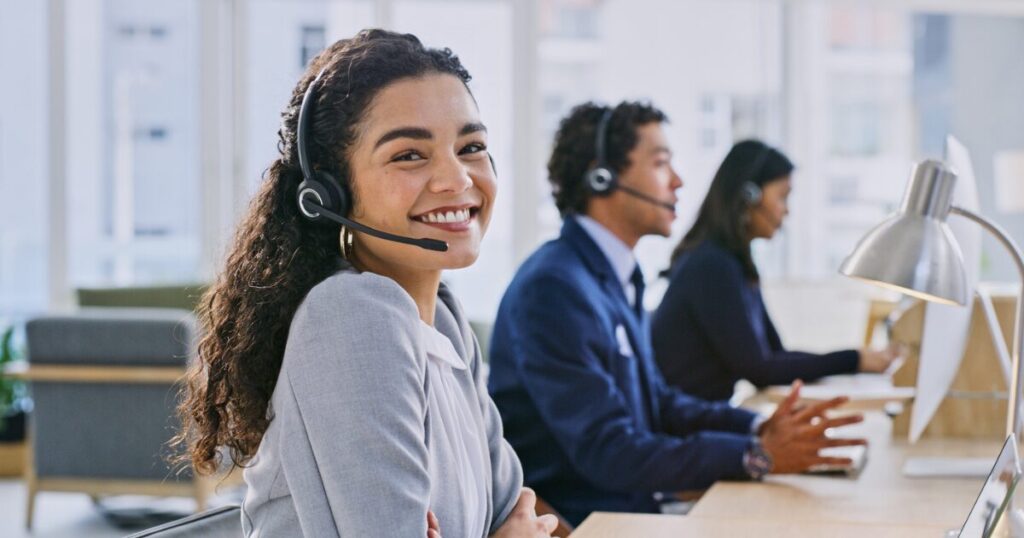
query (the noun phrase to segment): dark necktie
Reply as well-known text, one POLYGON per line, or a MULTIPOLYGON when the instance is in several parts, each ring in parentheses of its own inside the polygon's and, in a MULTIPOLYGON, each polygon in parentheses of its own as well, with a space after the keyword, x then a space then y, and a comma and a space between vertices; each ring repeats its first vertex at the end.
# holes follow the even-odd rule
POLYGON ((630 279, 634 287, 634 297, 633 306, 635 311, 640 315, 643 311, 643 295, 645 284, 643 274, 640 268, 639 264, 637 264, 630 279))

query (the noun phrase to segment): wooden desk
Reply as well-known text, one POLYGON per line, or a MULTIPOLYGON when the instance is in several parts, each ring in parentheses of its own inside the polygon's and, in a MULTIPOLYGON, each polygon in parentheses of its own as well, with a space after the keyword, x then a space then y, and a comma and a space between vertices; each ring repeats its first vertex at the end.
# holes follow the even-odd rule
POLYGON ((901 473, 906 458, 918 456, 955 457, 987 457, 994 461, 1001 447, 997 441, 958 439, 923 439, 913 446, 902 440, 892 440, 890 420, 879 412, 865 415, 865 423, 849 429, 849 435, 861 435, 869 439, 868 463, 858 478, 793 475, 771 476, 761 483, 745 482, 720 482, 714 485, 692 510, 691 515, 700 517, 733 518, 742 513, 744 518, 763 519, 783 519, 789 522, 842 522, 893 525, 927 525, 953 528, 961 526, 982 486, 982 479, 908 478, 901 473))
POLYGON ((803 536, 839 538, 941 538, 947 529, 936 525, 883 525, 859 523, 825 522, 799 522, 777 519, 762 520, 752 519, 736 519, 640 514, 594 513, 580 525, 570 538, 658 538, 755 536, 759 538, 789 538, 803 536))
POLYGON ((902 466, 908 457, 923 456, 996 458, 1001 444, 995 440, 943 439, 924 439, 914 446, 891 438, 891 420, 882 413, 868 413, 863 424, 845 429, 846 435, 867 437, 870 443, 867 466, 858 478, 799 475, 770 476, 763 482, 718 482, 702 497, 688 516, 668 516, 621 514, 594 514, 580 525, 572 538, 690 536, 819 537, 823 536, 918 537, 942 537, 945 530, 961 527, 982 485, 982 479, 957 479, 907 478, 902 475, 902 466))

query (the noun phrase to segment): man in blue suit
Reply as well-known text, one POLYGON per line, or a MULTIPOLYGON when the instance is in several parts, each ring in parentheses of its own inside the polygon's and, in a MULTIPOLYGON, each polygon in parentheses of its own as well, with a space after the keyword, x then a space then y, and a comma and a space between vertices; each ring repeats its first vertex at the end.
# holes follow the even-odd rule
POLYGON ((560 237, 543 245, 523 263, 502 299, 492 337, 489 388, 503 418, 505 434, 524 464, 525 482, 573 524, 578 524, 592 511, 658 512, 664 493, 708 488, 715 480, 758 478, 769 472, 799 472, 819 463, 845 463, 849 460, 819 456, 820 448, 860 443, 864 441, 826 438, 825 429, 859 421, 860 416, 827 419, 824 412, 843 403, 841 399, 801 409, 794 407, 800 383, 770 419, 720 403, 708 403, 666 386, 653 361, 647 315, 641 303, 645 282, 631 250, 643 235, 668 236, 675 216, 675 191, 683 185, 670 163, 671 153, 662 127, 666 115, 648 104, 625 102, 613 108, 586 103, 575 108, 561 123, 548 168, 556 202, 564 220, 560 237))

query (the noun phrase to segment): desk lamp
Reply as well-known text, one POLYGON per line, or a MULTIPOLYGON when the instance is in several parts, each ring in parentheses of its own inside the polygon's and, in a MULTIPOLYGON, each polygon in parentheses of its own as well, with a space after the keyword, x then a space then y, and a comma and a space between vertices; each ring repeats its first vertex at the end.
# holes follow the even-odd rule
MULTIPOLYGON (((951 199, 957 175, 941 161, 925 160, 915 166, 898 211, 866 234, 842 264, 839 271, 844 275, 867 281, 920 299, 947 304, 966 305, 971 294, 967 287, 961 250, 945 219, 951 214, 955 214, 975 222, 994 235, 1010 253, 1024 282, 1024 256, 1009 235, 996 224, 968 210, 952 205, 951 199)), ((1024 285, 1018 295, 1014 337, 1012 345, 1007 422, 1007 435, 1013 435, 1019 444, 1021 440, 1020 398, 1022 385, 1021 347, 1024 336, 1024 285)))

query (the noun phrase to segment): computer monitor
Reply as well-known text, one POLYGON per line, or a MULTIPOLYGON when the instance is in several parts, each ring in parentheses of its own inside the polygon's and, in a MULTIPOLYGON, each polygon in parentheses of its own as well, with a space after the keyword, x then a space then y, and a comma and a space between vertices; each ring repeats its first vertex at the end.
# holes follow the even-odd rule
POLYGON ((1011 434, 1006 440, 964 524, 958 533, 959 537, 979 537, 988 538, 992 536, 1015 491, 1022 473, 1015 439, 1011 434))

